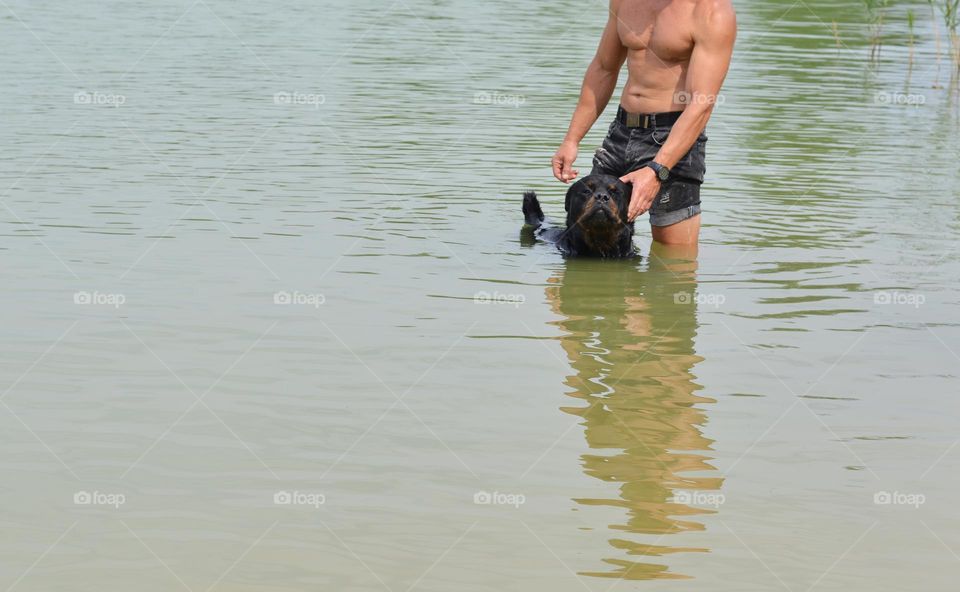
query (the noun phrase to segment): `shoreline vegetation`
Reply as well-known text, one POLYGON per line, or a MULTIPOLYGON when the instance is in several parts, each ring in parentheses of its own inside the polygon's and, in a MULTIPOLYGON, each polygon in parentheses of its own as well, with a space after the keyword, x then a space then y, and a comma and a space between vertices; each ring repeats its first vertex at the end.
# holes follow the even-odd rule
MULTIPOLYGON (((925 0, 930 9, 930 20, 932 33, 934 40, 937 73, 934 84, 934 88, 941 88, 940 75, 945 62, 949 64, 951 87, 957 89, 960 78, 960 6, 960 0, 925 0)), ((894 3, 890 0, 862 0, 867 18, 870 63, 879 63, 885 41, 884 30, 887 17, 894 3)), ((909 7, 906 13, 908 32, 907 40, 908 54, 908 80, 913 69, 916 58, 916 43, 921 36, 917 29, 918 12, 909 7)), ((838 46, 842 43, 837 26, 834 22, 834 33, 838 46)))

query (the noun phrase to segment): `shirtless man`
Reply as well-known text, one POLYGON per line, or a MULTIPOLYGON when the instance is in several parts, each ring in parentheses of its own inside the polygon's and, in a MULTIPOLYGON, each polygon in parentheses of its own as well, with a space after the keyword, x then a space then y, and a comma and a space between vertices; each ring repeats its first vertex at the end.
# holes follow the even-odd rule
POLYGON ((664 244, 696 245, 700 228, 700 188, 705 170, 705 129, 730 64, 736 33, 736 17, 730 0, 610 0, 610 15, 595 57, 587 69, 578 103, 565 139, 551 161, 556 178, 567 184, 579 175, 572 167, 577 156, 579 143, 603 112, 613 94, 623 62, 627 61, 628 79, 620 99, 618 113, 601 148, 595 154, 592 172, 611 174, 632 185, 629 220, 649 211, 653 240, 664 244))

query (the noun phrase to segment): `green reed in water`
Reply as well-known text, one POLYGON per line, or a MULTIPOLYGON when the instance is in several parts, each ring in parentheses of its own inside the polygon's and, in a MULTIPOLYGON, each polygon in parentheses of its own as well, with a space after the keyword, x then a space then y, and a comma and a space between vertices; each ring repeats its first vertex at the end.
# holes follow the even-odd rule
MULTIPOLYGON (((960 35, 958 35, 958 27, 960 27, 960 0, 928 0, 932 10, 939 7, 949 38, 951 60, 955 67, 954 76, 960 69, 960 35)), ((939 57, 939 42, 938 44, 938 59, 939 57)))
POLYGON ((916 18, 914 12, 911 8, 907 13, 909 32, 909 66, 912 70, 914 59, 915 27, 915 22, 916 18))
MULTIPOLYGON (((863 0, 866 9, 870 20, 871 34, 871 59, 875 60, 879 57, 881 45, 881 37, 883 25, 884 14, 884 10, 888 7, 890 0, 863 0)), ((934 0, 927 0, 931 2, 934 0)))

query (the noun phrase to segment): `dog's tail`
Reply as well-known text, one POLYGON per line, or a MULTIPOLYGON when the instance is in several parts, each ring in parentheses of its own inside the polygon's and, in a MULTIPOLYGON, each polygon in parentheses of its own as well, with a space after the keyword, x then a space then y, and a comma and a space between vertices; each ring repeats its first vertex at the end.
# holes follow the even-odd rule
POLYGON ((536 193, 532 191, 524 192, 522 209, 525 217, 525 224, 534 227, 539 227, 543 222, 545 218, 536 193))

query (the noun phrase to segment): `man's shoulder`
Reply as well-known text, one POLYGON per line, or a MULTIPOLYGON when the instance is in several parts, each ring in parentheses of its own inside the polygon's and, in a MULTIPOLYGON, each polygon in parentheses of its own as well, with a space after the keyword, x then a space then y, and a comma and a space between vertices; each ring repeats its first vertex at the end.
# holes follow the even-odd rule
POLYGON ((731 0, 692 0, 695 2, 694 13, 695 28, 703 34, 714 36, 719 35, 723 37, 736 34, 736 14, 731 0))
POLYGON ((695 4, 694 13, 699 19, 704 19, 710 21, 714 21, 718 20, 725 21, 735 17, 735 11, 733 5, 732 0, 692 0, 695 4))

